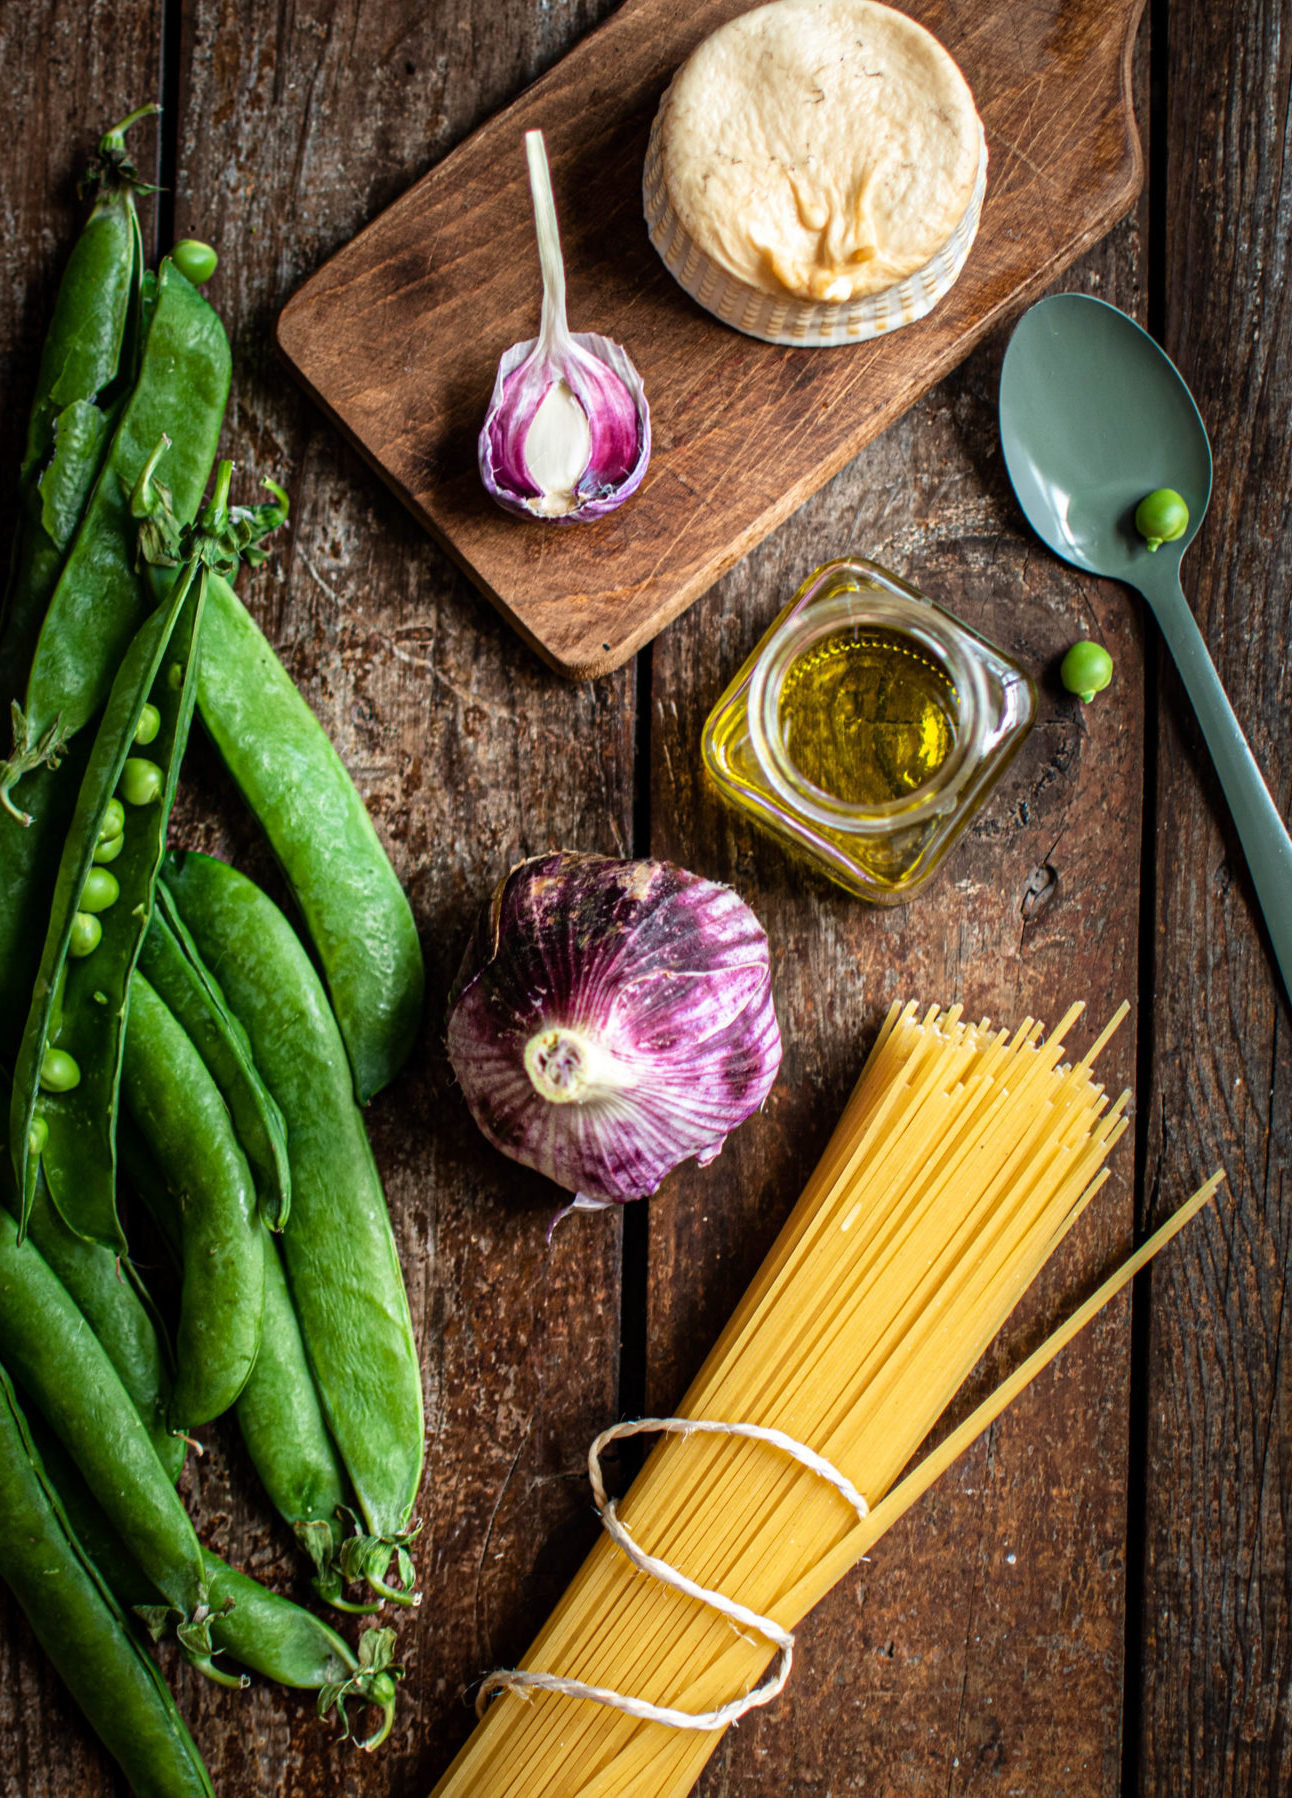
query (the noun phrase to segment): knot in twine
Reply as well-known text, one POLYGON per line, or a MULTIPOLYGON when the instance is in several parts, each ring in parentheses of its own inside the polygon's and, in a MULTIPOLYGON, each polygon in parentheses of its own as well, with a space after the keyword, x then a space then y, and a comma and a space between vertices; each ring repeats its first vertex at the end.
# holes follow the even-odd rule
POLYGON ((485 1677, 476 1700, 477 1715, 482 1715, 491 1697, 500 1691, 544 1690, 599 1703, 640 1719, 691 1730, 721 1730, 756 1707, 767 1705, 783 1690, 792 1669, 794 1635, 775 1621, 711 1588, 702 1586, 663 1560, 642 1550, 618 1515, 615 1502, 606 1495, 599 1459, 604 1448, 615 1439, 650 1433, 719 1435, 757 1440, 780 1450, 833 1486, 864 1521, 869 1514, 868 1503, 852 1483, 822 1455, 779 1429, 757 1425, 672 1417, 639 1419, 613 1425, 595 1438, 588 1453, 589 1476, 598 1515, 609 1536, 639 1570, 714 1609, 739 1626, 757 1631, 777 1648, 776 1660, 766 1677, 750 1691, 716 1710, 692 1712, 665 1706, 557 1674, 516 1669, 497 1670, 485 1677))

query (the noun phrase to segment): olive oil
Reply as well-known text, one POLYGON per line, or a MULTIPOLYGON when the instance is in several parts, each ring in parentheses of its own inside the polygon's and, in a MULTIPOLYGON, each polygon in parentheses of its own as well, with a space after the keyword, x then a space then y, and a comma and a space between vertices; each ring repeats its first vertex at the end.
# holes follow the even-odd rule
POLYGON ((816 643, 788 667, 779 695, 779 727, 788 757, 806 780, 838 801, 869 807, 891 804, 927 786, 954 750, 960 700, 949 674, 924 645, 900 633, 856 628, 839 632, 816 643))
POLYGON ((879 906, 902 903, 920 891, 968 824, 1027 733, 1036 709, 1035 691, 1026 673, 997 648, 900 578, 859 557, 827 563, 809 578, 762 638, 708 717, 700 746, 705 765, 722 796, 847 890, 879 906))

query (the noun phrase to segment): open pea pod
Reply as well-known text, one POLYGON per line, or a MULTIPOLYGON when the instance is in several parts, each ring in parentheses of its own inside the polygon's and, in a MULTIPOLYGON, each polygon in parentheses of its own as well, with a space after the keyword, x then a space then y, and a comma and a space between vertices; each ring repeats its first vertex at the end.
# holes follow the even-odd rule
POLYGON ((228 505, 232 463, 220 463, 213 496, 194 525, 179 527, 153 471, 170 440, 163 437, 144 466, 128 501, 143 560, 179 568, 171 593, 132 639, 110 691, 63 849, 44 949, 17 1062, 10 1119, 10 1147, 26 1219, 37 1157, 41 1157, 54 1202, 71 1229, 111 1247, 125 1246, 115 1202, 116 1118, 130 979, 147 929, 171 805, 195 704, 195 654, 209 576, 235 573, 241 558, 260 559, 259 542, 286 518, 287 497, 274 487, 274 503, 251 508, 228 505))
POLYGON ((191 567, 165 606, 148 618, 126 652, 95 739, 62 855, 41 963, 16 1064, 10 1120, 10 1145, 26 1226, 39 1158, 56 1208, 73 1231, 117 1250, 126 1248, 115 1199, 115 1117, 129 982, 144 935, 194 700, 191 664, 205 582, 191 567), (159 774, 158 790, 147 804, 123 808, 122 848, 109 863, 95 862, 104 849, 104 823, 132 753, 145 706, 153 704, 160 725, 142 760, 159 774))
POLYGON ((258 1071, 246 1032, 230 1010, 218 983, 204 963, 167 889, 159 883, 155 891, 155 907, 141 953, 140 967, 192 1042, 227 1106, 237 1138, 253 1174, 262 1218, 272 1230, 282 1230, 290 1209, 290 1176, 285 1124, 281 1112, 258 1071))

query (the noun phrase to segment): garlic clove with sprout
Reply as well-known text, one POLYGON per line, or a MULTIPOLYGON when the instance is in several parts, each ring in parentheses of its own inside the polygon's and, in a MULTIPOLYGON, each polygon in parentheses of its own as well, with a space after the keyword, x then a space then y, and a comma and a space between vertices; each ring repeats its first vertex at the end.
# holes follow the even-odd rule
POLYGON ((502 356, 478 446, 480 474, 485 488, 501 507, 518 515, 567 522, 590 520, 612 511, 636 490, 645 475, 651 448, 649 410, 640 376, 622 346, 596 333, 570 333, 567 322, 564 273, 553 197, 542 132, 530 131, 525 138, 543 284, 540 336, 511 348, 502 356))
POLYGON ((694 1156, 703 1165, 719 1153, 728 1133, 762 1105, 779 1069, 781 1044, 772 1001, 766 937, 752 913, 733 891, 668 864, 563 852, 523 862, 501 881, 481 919, 450 997, 449 1057, 475 1121, 494 1146, 580 1196, 581 1208, 649 1196, 677 1163, 694 1156))

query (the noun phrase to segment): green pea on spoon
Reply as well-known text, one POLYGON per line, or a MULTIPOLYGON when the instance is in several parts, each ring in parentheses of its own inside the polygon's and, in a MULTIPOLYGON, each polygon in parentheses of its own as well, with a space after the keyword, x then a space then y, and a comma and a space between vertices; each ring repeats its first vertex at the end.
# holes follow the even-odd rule
POLYGON ((1034 530, 1058 556, 1089 572, 1135 586, 1152 609, 1190 697, 1236 825, 1285 986, 1292 995, 1292 844, 1213 665, 1180 583, 1180 562, 1207 509, 1212 485, 1212 460, 1205 427, 1182 376, 1150 336, 1118 309, 1087 295, 1061 293, 1038 302, 1019 321, 1004 359, 1000 390, 1000 429, 1006 465, 1019 502, 1034 530))

